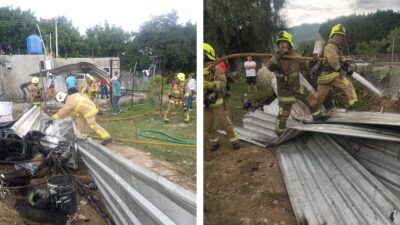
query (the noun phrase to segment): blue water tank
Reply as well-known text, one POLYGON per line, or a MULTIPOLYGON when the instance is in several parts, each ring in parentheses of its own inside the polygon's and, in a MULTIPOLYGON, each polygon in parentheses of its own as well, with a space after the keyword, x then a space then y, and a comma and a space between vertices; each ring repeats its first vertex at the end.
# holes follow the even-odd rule
POLYGON ((42 40, 38 35, 34 34, 33 34, 29 36, 26 41, 27 43, 27 50, 28 54, 43 54, 43 47, 42 40))

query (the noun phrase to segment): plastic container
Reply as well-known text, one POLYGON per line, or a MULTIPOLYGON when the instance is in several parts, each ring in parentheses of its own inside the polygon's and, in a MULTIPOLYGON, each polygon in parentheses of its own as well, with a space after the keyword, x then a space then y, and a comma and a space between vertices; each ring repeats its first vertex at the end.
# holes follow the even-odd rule
POLYGON ((61 175, 53 177, 48 180, 49 196, 51 205, 54 206, 58 210, 62 212, 66 215, 72 215, 76 214, 77 210, 76 195, 76 180, 75 176, 69 175, 61 175))
POLYGON ((42 54, 44 53, 43 49, 43 45, 42 40, 38 35, 34 34, 32 34, 26 39, 27 47, 27 53, 30 54, 42 54))

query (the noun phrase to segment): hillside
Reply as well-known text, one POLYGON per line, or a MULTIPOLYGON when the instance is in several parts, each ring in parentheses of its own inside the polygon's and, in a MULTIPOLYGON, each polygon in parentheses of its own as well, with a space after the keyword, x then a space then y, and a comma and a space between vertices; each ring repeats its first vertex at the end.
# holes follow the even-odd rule
POLYGON ((322 40, 322 38, 320 35, 319 31, 321 24, 314 23, 312 24, 304 24, 290 28, 289 27, 289 31, 292 35, 294 39, 295 43, 300 43, 305 41, 314 40, 322 40))

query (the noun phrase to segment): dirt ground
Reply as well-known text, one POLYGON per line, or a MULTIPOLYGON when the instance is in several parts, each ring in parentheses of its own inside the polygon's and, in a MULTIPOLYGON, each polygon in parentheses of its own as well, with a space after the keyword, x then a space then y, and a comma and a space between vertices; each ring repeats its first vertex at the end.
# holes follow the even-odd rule
POLYGON ((110 144, 106 146, 113 151, 124 157, 141 166, 145 168, 149 169, 153 172, 164 177, 169 180, 193 191, 196 190, 196 183, 190 183, 188 179, 186 179, 178 174, 178 170, 173 164, 169 162, 156 159, 149 153, 144 152, 129 146, 118 144, 110 144))
POLYGON ((296 224, 295 218, 281 172, 274 148, 262 148, 254 145, 241 142, 242 148, 234 151, 226 141, 216 152, 211 152, 207 147, 204 153, 204 224, 209 225, 218 225, 222 224, 229 225, 253 225, 296 224))

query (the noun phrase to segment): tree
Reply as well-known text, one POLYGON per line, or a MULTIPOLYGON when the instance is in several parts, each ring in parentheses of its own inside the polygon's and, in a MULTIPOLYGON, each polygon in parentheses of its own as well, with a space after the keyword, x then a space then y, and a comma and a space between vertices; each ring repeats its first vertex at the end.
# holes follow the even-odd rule
POLYGON ((126 54, 126 58, 129 59, 129 66, 133 68, 133 63, 137 61, 139 65, 143 65, 152 63, 152 57, 157 57, 164 66, 166 70, 173 71, 190 72, 195 70, 196 66, 196 25, 189 23, 182 25, 177 23, 178 19, 177 12, 173 11, 164 15, 157 16, 142 24, 138 33, 134 34, 134 38, 132 42, 128 43, 126 54))
POLYGON ((128 42, 131 37, 131 34, 127 33, 120 27, 113 25, 111 28, 106 20, 104 26, 97 25, 92 28, 87 29, 86 33, 85 44, 87 46, 88 54, 94 56, 108 56, 119 57, 125 50, 126 46, 128 42))
MULTIPOLYGON (((78 29, 73 26, 72 22, 67 19, 66 17, 62 16, 63 17, 58 17, 50 19, 41 19, 39 24, 43 38, 47 35, 51 33, 55 39, 55 21, 57 21, 58 39, 59 57, 82 57, 87 56, 87 49, 83 42, 83 38, 80 34, 78 29)), ((55 52, 55 44, 52 44, 52 51, 55 52)))
POLYGON ((400 13, 394 12, 391 9, 386 11, 378 11, 373 13, 358 15, 344 16, 333 19, 326 22, 321 25, 319 32, 324 39, 327 40, 329 36, 332 27, 337 24, 342 24, 346 29, 346 38, 348 45, 350 53, 354 54, 358 43, 365 42, 369 42, 375 40, 379 41, 386 37, 390 31, 397 27, 400 27, 400 13))
POLYGON ((31 11, 21 11, 20 8, 13 9, 10 7, 0 7, 0 42, 3 44, 10 44, 12 47, 14 52, 21 53, 27 53, 26 43, 26 39, 29 35, 37 33, 36 24, 37 20, 31 11))
POLYGON ((212 45, 219 54, 226 54, 240 52, 264 52, 272 50, 273 34, 284 28, 284 22, 278 13, 283 6, 285 0, 251 0, 244 2, 240 0, 222 0, 218 1, 210 0, 204 0, 204 41, 212 45))

